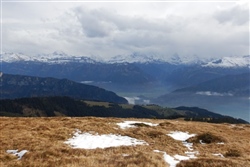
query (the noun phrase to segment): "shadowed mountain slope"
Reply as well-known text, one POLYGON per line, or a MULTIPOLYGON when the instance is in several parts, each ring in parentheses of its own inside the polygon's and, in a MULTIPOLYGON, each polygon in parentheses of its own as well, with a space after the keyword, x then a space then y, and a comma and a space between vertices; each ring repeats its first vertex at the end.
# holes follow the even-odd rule
POLYGON ((17 75, 3 74, 1 78, 1 87, 0 91, 1 95, 1 99, 8 99, 26 97, 52 96, 67 96, 72 97, 78 99, 95 100, 100 101, 104 101, 118 103, 127 103, 127 100, 117 95, 113 92, 97 87, 79 83, 66 79, 45 78, 17 75))

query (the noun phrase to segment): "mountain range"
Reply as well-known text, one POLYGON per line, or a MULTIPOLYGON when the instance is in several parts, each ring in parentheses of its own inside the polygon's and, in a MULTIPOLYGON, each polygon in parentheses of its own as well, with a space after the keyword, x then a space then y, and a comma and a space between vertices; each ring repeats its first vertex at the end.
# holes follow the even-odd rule
POLYGON ((249 64, 250 56, 225 57, 220 59, 207 60, 201 59, 196 56, 189 58, 182 57, 176 54, 167 58, 163 58, 157 55, 151 54, 146 55, 138 53, 134 53, 130 55, 120 55, 104 60, 97 57, 75 56, 58 51, 51 54, 40 54, 36 56, 29 56, 19 53, 5 53, 1 55, 2 59, 2 72, 5 74, 12 74, 39 77, 52 77, 60 80, 65 79, 71 80, 78 84, 82 83, 98 87, 112 91, 123 97, 129 98, 140 99, 133 101, 137 104, 146 103, 153 103, 165 106, 176 107, 181 105, 188 106, 197 106, 228 115, 238 116, 244 119, 249 113, 249 85, 249 64))
POLYGON ((232 75, 228 75, 218 78, 203 82, 193 86, 179 89, 176 90, 172 93, 178 93, 182 92, 198 94, 202 95, 202 94, 206 95, 223 96, 234 96, 249 97, 250 91, 250 73, 242 73, 244 74, 232 75))
POLYGON ((43 54, 33 57, 22 54, 8 53, 1 55, 2 59, 2 72, 11 74, 15 74, 44 77, 53 77, 62 79, 65 78, 79 82, 88 83, 108 89, 115 90, 114 87, 121 87, 121 85, 127 85, 131 87, 138 85, 159 85, 159 83, 166 86, 170 86, 174 88, 179 88, 196 84, 212 79, 231 74, 238 74, 250 71, 249 70, 249 64, 248 64, 250 57, 248 56, 225 58, 210 62, 205 62, 196 58, 191 62, 187 63, 187 58, 185 60, 176 54, 171 57, 167 60, 154 55, 144 55, 136 53, 126 56, 116 56, 108 60, 93 59, 88 57, 80 56, 74 56, 68 55, 62 52, 55 52, 51 54, 43 54))
POLYGON ((2 62, 8 62, 6 63, 26 61, 27 62, 40 62, 52 64, 67 63, 71 62, 92 63, 106 63, 110 64, 119 63, 158 63, 181 64, 196 64, 201 65, 205 67, 222 67, 226 68, 231 67, 250 67, 249 65, 250 55, 239 56, 231 57, 225 57, 218 59, 210 59, 200 58, 196 55, 187 57, 181 57, 177 54, 170 56, 161 56, 154 54, 149 54, 133 53, 129 55, 119 55, 111 57, 112 58, 105 59, 95 56, 70 55, 65 53, 61 51, 56 51, 49 54, 39 54, 35 56, 29 56, 25 54, 21 53, 14 53, 8 52, 1 54, 2 62))

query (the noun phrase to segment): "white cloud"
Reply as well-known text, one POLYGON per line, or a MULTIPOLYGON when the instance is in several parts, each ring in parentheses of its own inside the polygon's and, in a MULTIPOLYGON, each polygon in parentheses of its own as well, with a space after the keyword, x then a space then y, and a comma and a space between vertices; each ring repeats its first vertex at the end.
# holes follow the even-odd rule
POLYGON ((249 23, 249 9, 246 4, 246 6, 242 7, 243 6, 234 6, 231 8, 224 9, 220 10, 215 14, 215 17, 220 23, 225 24, 223 23, 228 23, 237 25, 241 25, 249 23))
POLYGON ((207 91, 199 91, 201 92, 197 92, 195 93, 199 95, 212 96, 233 96, 233 94, 231 93, 222 93, 207 91))
POLYGON ((135 100, 136 101, 141 99, 138 97, 124 97, 128 102, 130 104, 135 104, 135 100))
POLYGON ((246 7, 246 3, 224 2, 176 2, 163 2, 159 3, 147 2, 81 2, 77 3, 55 2, 25 3, 11 2, 13 3, 3 2, 3 32, 2 36, 3 44, 3 51, 20 52, 35 55, 39 53, 48 53, 57 50, 61 50, 69 54, 90 56, 89 55, 103 56, 103 58, 136 52, 157 54, 163 56, 172 56, 175 52, 182 56, 190 56, 195 54, 201 57, 218 57, 236 55, 246 55, 249 51, 249 8, 246 7))

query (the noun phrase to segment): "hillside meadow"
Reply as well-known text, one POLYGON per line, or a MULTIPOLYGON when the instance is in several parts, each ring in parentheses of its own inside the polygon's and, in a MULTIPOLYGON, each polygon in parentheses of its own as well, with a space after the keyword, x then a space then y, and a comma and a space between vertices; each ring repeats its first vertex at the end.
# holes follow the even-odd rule
MULTIPOLYGON (((149 119, 131 119, 86 117, 76 118, 72 117, 32 118, 20 118, 0 117, 0 167, 48 167, 52 166, 75 167, 81 166, 90 167, 104 166, 113 167, 133 167, 137 166, 146 167, 166 167, 170 166, 183 167, 245 167, 250 166, 250 124, 217 124, 197 122, 187 122, 183 120, 149 119), (72 138, 76 131, 80 133, 88 133, 94 135, 107 135, 111 134, 121 136, 126 136, 140 140, 147 144, 91 149, 75 148, 65 142, 72 138), (184 141, 180 141, 173 138, 169 134, 174 132, 184 132, 196 135, 187 139, 187 143, 193 143, 192 148, 195 152, 195 158, 181 161, 175 165, 171 164, 166 161, 166 155, 173 157, 176 155, 184 157, 190 149, 183 145, 184 141), (141 123, 135 123, 131 128, 122 128, 117 124, 125 121, 137 121, 141 123), (7 152, 9 150, 28 150, 20 159, 16 156, 7 152), (145 123, 151 123, 156 126, 151 126, 145 123)), ((92 140, 92 144, 98 144, 99 141, 92 140)))

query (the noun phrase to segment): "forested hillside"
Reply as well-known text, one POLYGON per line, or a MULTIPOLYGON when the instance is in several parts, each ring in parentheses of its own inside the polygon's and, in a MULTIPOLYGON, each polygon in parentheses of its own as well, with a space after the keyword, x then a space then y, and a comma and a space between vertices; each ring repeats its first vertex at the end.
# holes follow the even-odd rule
POLYGON ((67 117, 65 116, 76 117, 83 117, 90 116, 101 117, 134 118, 143 118, 166 119, 173 119, 182 118, 186 120, 193 121, 199 121, 219 123, 223 122, 234 123, 247 123, 246 121, 227 116, 225 116, 208 111, 204 109, 196 108, 185 107, 173 108, 165 108, 155 105, 137 105, 119 104, 106 102, 90 101, 85 101, 81 100, 73 99, 69 97, 35 97, 31 98, 9 99, 0 100, 0 116, 25 117, 51 117, 60 116, 67 117))
POLYGON ((78 83, 67 79, 45 78, 28 76, 18 75, 3 74, 1 78, 1 87, 0 91, 1 95, 1 99, 15 98, 28 97, 53 96, 67 96, 78 99, 93 100, 105 101, 109 102, 120 103, 127 103, 126 99, 117 95, 113 92, 94 86, 78 83))

